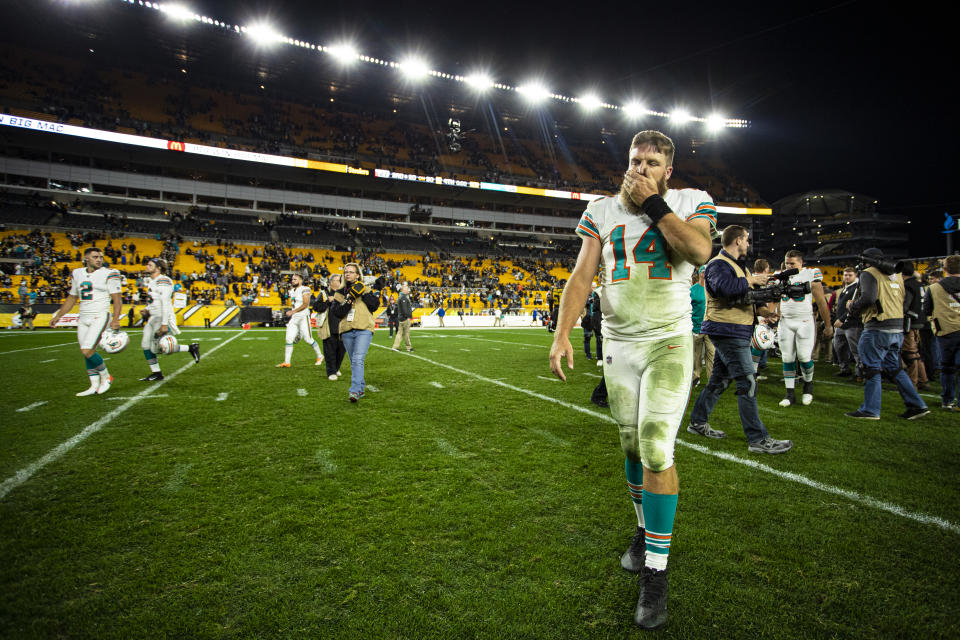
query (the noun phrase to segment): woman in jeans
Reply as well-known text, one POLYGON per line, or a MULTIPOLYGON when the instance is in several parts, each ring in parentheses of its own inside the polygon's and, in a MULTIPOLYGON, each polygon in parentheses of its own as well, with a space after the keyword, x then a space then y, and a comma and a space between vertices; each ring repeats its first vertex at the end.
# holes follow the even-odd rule
POLYGON ((374 313, 378 309, 380 301, 378 293, 364 285, 361 277, 362 273, 359 264, 349 263, 343 267, 344 287, 334 294, 331 310, 334 317, 339 318, 339 333, 351 365, 351 383, 349 393, 349 400, 354 403, 364 396, 365 385, 364 372, 365 357, 371 343, 375 324, 374 313))

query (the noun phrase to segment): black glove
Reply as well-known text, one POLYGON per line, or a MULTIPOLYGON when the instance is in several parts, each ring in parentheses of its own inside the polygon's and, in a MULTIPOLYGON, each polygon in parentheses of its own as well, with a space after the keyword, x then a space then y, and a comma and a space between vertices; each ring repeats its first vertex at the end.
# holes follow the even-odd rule
POLYGON ((386 285, 387 281, 385 275, 378 276, 373 285, 374 290, 382 290, 386 285))
POLYGON ((357 281, 350 288, 350 294, 355 298, 360 298, 366 290, 366 289, 362 282, 357 281))

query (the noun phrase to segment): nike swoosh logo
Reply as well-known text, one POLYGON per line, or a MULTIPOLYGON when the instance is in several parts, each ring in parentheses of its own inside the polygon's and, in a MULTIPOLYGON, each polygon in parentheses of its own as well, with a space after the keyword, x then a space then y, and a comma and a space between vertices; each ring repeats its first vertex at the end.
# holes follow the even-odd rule
POLYGON ((680 348, 683 345, 668 345, 667 348, 670 349, 680 348))

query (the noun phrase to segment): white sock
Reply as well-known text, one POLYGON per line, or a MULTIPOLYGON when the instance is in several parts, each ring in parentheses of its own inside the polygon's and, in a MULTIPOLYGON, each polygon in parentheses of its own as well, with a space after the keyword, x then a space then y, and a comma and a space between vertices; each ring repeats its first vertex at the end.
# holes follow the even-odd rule
POLYGON ((286 345, 285 348, 285 363, 289 364, 291 361, 292 351, 293 349, 293 345, 286 345))
POLYGON ((188 352, 189 350, 189 345, 185 345, 181 344, 180 346, 179 344, 178 352, 188 352))
POLYGON ((161 369, 158 363, 154 363, 149 365, 151 372, 158 373, 162 370, 161 369))
POLYGON ((320 359, 322 356, 321 350, 317 341, 313 341, 315 342, 310 343, 314 350, 318 359, 320 359))

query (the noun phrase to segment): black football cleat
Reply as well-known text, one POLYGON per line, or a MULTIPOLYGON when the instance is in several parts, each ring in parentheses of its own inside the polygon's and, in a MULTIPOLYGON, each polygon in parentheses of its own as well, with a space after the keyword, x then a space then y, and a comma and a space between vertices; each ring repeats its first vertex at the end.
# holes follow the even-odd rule
POLYGON ((162 372, 152 372, 146 377, 139 379, 142 381, 159 381, 164 379, 162 372))
POLYGON ((637 525, 636 532, 630 545, 621 558, 621 567, 625 570, 632 573, 639 573, 644 566, 645 560, 645 529, 637 525))
POLYGON ((650 630, 656 629, 664 625, 667 621, 668 614, 667 609, 668 587, 667 570, 660 571, 646 566, 642 568, 640 578, 641 590, 635 614, 634 621, 639 627, 650 630))
POLYGON ((189 352, 195 360, 198 364, 200 360, 200 345, 197 343, 193 343, 189 345, 189 352))

